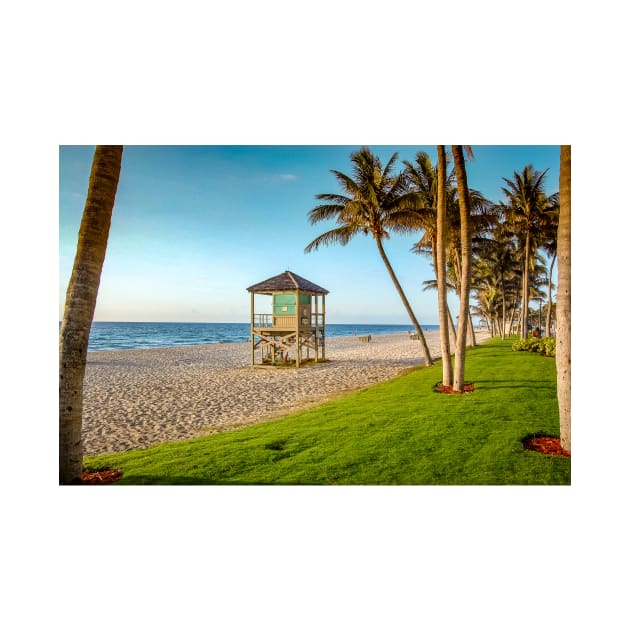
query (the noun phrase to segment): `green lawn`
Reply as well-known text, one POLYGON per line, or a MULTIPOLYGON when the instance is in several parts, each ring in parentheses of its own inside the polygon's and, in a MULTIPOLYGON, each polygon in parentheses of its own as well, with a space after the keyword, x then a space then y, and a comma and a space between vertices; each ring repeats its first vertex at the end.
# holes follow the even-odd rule
POLYGON ((110 467, 124 471, 120 484, 395 484, 434 485, 570 484, 570 460, 523 450, 521 439, 532 434, 559 436, 554 359, 526 352, 512 352, 510 341, 495 339, 468 351, 466 379, 474 382, 475 392, 463 395, 435 394, 433 386, 441 380, 441 365, 418 369, 397 378, 348 395, 336 400, 277 420, 229 432, 119 454, 85 458, 86 468, 110 467))

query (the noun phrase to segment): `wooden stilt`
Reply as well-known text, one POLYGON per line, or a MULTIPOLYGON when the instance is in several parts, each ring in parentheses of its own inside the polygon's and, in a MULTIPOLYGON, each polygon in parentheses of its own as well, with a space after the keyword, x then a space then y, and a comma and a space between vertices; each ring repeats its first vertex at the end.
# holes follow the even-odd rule
POLYGON ((325 360, 325 294, 322 294, 322 327, 321 334, 322 356, 322 360, 325 360))
POLYGON ((299 368, 300 367, 301 351, 300 323, 301 314, 300 311, 300 293, 298 289, 296 292, 296 312, 295 310, 296 318, 296 367, 299 368))
POLYGON ((251 355, 251 366, 254 366, 255 362, 255 344, 254 335, 255 337, 254 328, 254 301, 255 295, 252 291, 251 295, 251 299, 250 303, 251 305, 250 311, 251 331, 250 337, 251 355))
MULTIPOLYGON (((318 310, 318 296, 316 295, 314 296, 315 308, 314 330, 315 344, 315 362, 319 362, 319 348, 318 337, 319 339, 318 330, 319 325, 318 310)), ((313 324, 313 322, 310 323, 313 324)))

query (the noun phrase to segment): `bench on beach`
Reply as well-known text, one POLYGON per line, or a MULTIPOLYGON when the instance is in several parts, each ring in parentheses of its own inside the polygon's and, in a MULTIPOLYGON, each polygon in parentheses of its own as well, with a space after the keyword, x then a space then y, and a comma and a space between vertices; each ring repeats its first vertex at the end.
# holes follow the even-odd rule
POLYGON ((358 336, 357 338, 359 342, 369 343, 371 340, 371 335, 366 335, 368 336, 358 336))
POLYGON ((420 340, 420 337, 418 333, 415 333, 410 335, 410 340, 420 340))

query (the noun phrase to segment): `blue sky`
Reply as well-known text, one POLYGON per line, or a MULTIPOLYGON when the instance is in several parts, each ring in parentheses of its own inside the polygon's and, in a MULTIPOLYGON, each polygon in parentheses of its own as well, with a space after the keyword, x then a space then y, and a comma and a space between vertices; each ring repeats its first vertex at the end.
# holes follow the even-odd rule
MULTIPOLYGON (((350 153, 359 146, 237 146, 126 146, 95 316, 96 321, 246 322, 249 317, 249 298, 245 287, 289 269, 328 289, 327 318, 332 323, 408 323, 408 319, 371 237, 358 236, 346 246, 329 246, 304 255, 304 246, 333 224, 309 225, 306 213, 317 204, 316 193, 339 192, 331 168, 351 174, 350 153)), ((61 319, 91 167, 94 146, 61 146, 59 153, 59 315, 61 319)), ((473 146, 474 160, 467 163, 469 184, 496 202, 502 198, 502 179, 531 163, 538 170, 548 169, 547 192, 557 191, 559 148, 555 146, 473 146)), ((384 245, 401 283, 421 324, 437 324, 436 293, 422 291, 422 282, 434 276, 428 259, 409 252, 418 237, 393 235, 384 245)), ((413 161, 418 150, 426 150, 435 160, 435 146, 368 146, 385 162, 397 151, 401 170, 403 160, 413 161)))

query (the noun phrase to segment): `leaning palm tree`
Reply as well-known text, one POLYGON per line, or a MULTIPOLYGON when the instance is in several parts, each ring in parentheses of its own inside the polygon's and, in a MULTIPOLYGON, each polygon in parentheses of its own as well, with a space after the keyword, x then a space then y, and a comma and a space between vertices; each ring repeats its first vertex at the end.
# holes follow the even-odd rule
POLYGON ((558 281, 557 304, 556 360, 557 374, 557 394, 559 406, 561 444, 566 451, 571 452, 571 146, 562 145, 560 155, 560 189, 558 235, 558 281))
POLYGON ((87 197, 79 232, 76 256, 67 292, 59 342, 59 480, 60 484, 80 483, 82 472, 82 422, 83 388, 88 342, 105 255, 121 164, 123 148, 119 146, 97 146, 94 155, 87 197))
POLYGON ((354 177, 332 170, 344 194, 324 193, 315 197, 326 202, 313 208, 308 214, 311 225, 326 220, 336 219, 338 227, 323 233, 306 246, 305 254, 317 249, 322 245, 340 244, 345 245, 357 234, 371 234, 392 281, 415 328, 422 346, 426 366, 433 364, 428 346, 420 325, 394 272, 383 246, 383 240, 389 239, 389 232, 408 233, 413 230, 414 209, 418 203, 415 194, 406 190, 406 181, 403 174, 394 175, 393 170, 398 154, 394 153, 383 169, 380 159, 365 147, 351 154, 354 177))

